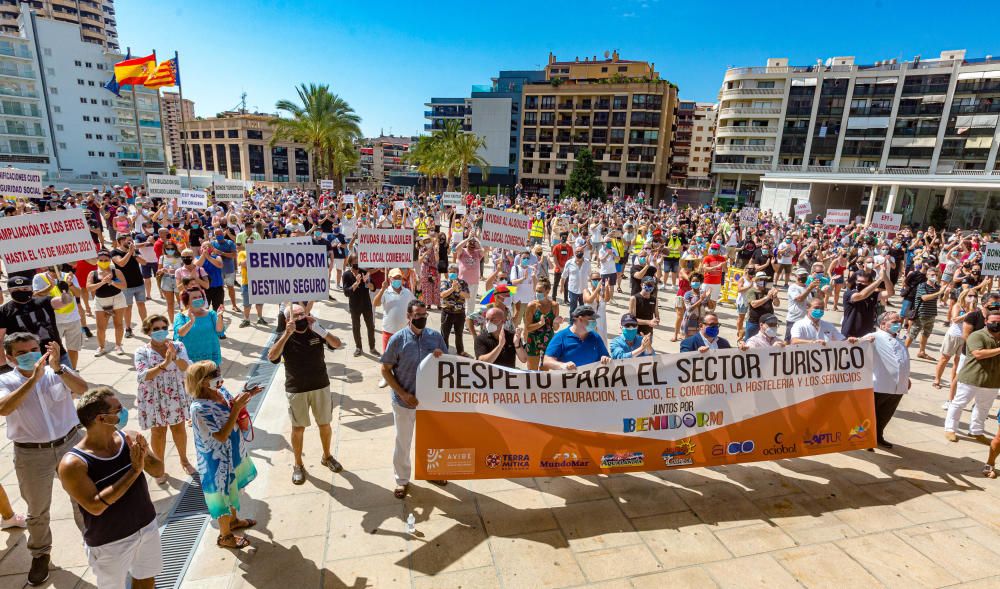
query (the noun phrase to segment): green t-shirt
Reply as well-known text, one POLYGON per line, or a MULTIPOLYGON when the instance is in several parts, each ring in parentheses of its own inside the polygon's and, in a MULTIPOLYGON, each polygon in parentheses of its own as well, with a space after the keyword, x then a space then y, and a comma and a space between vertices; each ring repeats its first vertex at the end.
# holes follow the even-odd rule
POLYGON ((972 355, 972 351, 994 349, 1000 347, 1000 343, 984 328, 971 333, 967 339, 967 350, 966 361, 958 376, 958 381, 961 383, 984 388, 1000 388, 1000 356, 996 356, 983 360, 978 360, 972 355))

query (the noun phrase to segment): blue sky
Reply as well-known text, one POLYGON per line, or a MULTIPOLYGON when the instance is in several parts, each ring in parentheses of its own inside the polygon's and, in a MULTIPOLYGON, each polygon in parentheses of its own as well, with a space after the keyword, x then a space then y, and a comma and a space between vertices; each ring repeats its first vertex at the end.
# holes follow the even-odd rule
POLYGON ((277 99, 295 97, 294 87, 303 82, 326 83, 351 104, 362 118, 362 129, 368 137, 379 133, 412 134, 423 129, 423 104, 431 97, 467 96, 472 84, 487 84, 499 69, 543 68, 550 50, 560 59, 598 55, 617 48, 623 58, 652 60, 661 76, 678 84, 682 98, 714 102, 727 66, 763 65, 767 57, 787 57, 797 64, 812 64, 819 58, 852 54, 865 63, 888 58, 936 57, 941 50, 966 48, 969 56, 1000 55, 1000 43, 993 19, 979 8, 967 7, 949 13, 939 2, 737 2, 675 2, 660 0, 458 2, 218 0, 117 0, 116 7, 121 47, 131 46, 134 56, 155 49, 161 59, 179 50, 185 97, 194 100, 197 115, 207 117, 236 106, 246 91, 248 108, 272 113, 277 99))

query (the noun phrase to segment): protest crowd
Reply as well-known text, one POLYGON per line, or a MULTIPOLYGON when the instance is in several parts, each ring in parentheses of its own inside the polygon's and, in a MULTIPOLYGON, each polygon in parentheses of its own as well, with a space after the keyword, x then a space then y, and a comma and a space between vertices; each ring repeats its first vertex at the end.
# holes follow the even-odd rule
POLYGON ((860 217, 831 223, 822 211, 792 218, 751 208, 727 211, 617 193, 604 199, 551 199, 518 191, 512 196, 377 194, 249 188, 242 199, 208 200, 203 208, 185 207, 127 184, 81 194, 49 187, 42 199, 7 201, 0 224, 76 210, 82 213, 93 246, 84 257, 54 265, 4 264, 6 289, 0 307, 0 415, 4 416, 25 514, 16 513, 0 487, 2 528, 26 527, 32 562, 27 581, 36 586, 48 578, 53 540, 49 517, 56 478, 68 494, 99 587, 153 587, 162 566, 158 522, 148 488, 167 483, 169 473, 199 476, 209 513, 218 526, 217 546, 238 550, 251 544, 241 532, 258 523, 240 513, 240 499, 257 474, 250 453, 250 401, 265 390, 261 383, 227 387, 222 350, 256 329, 274 330, 266 360, 284 365, 294 467, 287 474, 296 486, 309 481, 302 457, 305 436, 319 435, 323 467, 334 473, 351 469, 330 452, 333 407, 326 352, 344 347, 381 365, 379 386, 391 397, 395 444, 392 460, 396 498, 408 496, 413 472, 411 457, 418 404, 417 368, 427 356, 455 355, 513 369, 565 371, 665 354, 668 342, 692 354, 870 341, 874 351, 875 442, 885 451, 894 447, 883 433, 909 384, 911 356, 936 364, 933 386, 940 390, 942 435, 950 442, 982 442, 983 476, 995 479, 1000 437, 987 437, 985 423, 1000 385, 1000 284, 984 271, 991 235, 974 230, 909 227, 877 232, 860 217), (132 401, 80 368, 86 355, 124 358, 139 384, 132 401), (351 328, 339 333, 316 317, 314 305, 337 304, 350 312, 351 328), (169 433, 180 461, 163 460, 169 433), (963 410, 972 403, 971 422, 961 425, 963 410), (124 349, 128 338, 139 344, 130 355, 124 349), (838 309, 844 314, 839 325, 828 320, 838 309), (621 320, 608 321, 612 306, 621 320), (931 334, 943 324, 944 338, 931 334))

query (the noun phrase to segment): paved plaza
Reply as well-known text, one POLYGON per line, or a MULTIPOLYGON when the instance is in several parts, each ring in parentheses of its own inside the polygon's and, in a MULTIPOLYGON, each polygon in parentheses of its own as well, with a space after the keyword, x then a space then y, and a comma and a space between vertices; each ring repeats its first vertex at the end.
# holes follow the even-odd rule
MULTIPOLYGON (((334 452, 346 469, 337 475, 320 466, 319 437, 314 427, 306 432, 307 483, 296 487, 291 481, 290 427, 280 368, 259 409, 251 451, 260 475, 247 489, 244 514, 260 522, 249 534, 253 547, 240 553, 215 547, 216 530, 205 531, 180 586, 192 589, 251 587, 291 589, 524 588, 590 587, 603 589, 669 587, 1000 587, 1000 483, 980 476, 987 447, 964 438, 957 445, 944 440, 941 404, 947 393, 931 388, 932 363, 913 360, 913 389, 903 400, 886 434, 894 449, 665 472, 572 477, 453 482, 442 488, 416 481, 406 501, 394 499, 391 466, 393 431, 389 391, 377 387, 379 366, 372 356, 353 358, 353 343, 327 357, 335 397, 334 452), (417 531, 408 535, 405 519, 413 512, 417 531)), ((47 586, 69 589, 95 587, 67 498, 57 483, 52 506, 55 568, 47 586)), ((269 341, 270 328, 231 326, 223 346, 227 387, 236 390, 269 341)), ((81 356, 83 375, 90 383, 112 385, 122 392, 124 406, 133 408, 136 384, 131 355, 94 358, 95 340, 91 339, 81 356)), ((1 532, 0 589, 23 587, 30 562, 23 530, 1 532)), ((157 512, 165 519, 185 482, 172 447, 168 446, 169 486, 161 488, 148 479, 157 512)), ((346 343, 352 341, 344 296, 335 303, 317 303, 313 312, 346 343)), ((5 436, 0 456, 0 478, 17 511, 24 511, 13 470, 12 449, 5 436)), ((657 329, 656 351, 676 352, 678 344, 669 342, 674 313, 661 307, 661 317, 671 328, 657 329)), ((722 307, 723 338, 735 339, 733 307, 722 307)), ((611 305, 610 332, 616 334, 624 296, 611 305)), ((144 338, 137 332, 124 346, 130 354, 144 338)), ((940 322, 930 348, 935 356, 941 335, 940 322)), ((438 328, 436 311, 428 325, 438 328)), ((841 314, 828 313, 837 325, 841 314)))

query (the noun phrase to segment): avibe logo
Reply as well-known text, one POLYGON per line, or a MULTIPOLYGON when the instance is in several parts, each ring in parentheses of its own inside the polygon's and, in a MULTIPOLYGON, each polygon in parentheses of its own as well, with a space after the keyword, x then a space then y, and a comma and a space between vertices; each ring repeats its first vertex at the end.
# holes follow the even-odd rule
POLYGON ((774 446, 762 450, 762 454, 766 456, 779 456, 789 454, 796 454, 798 450, 796 442, 793 442, 789 445, 785 445, 784 440, 784 436, 782 432, 777 432, 773 438, 774 446))
POLYGON ((491 469, 499 469, 507 471, 518 470, 527 470, 530 466, 530 456, 527 454, 506 454, 492 453, 486 456, 486 466, 491 469))
POLYGON ((435 475, 446 475, 473 474, 475 470, 475 448, 449 448, 445 449, 427 449, 427 473, 435 475))

